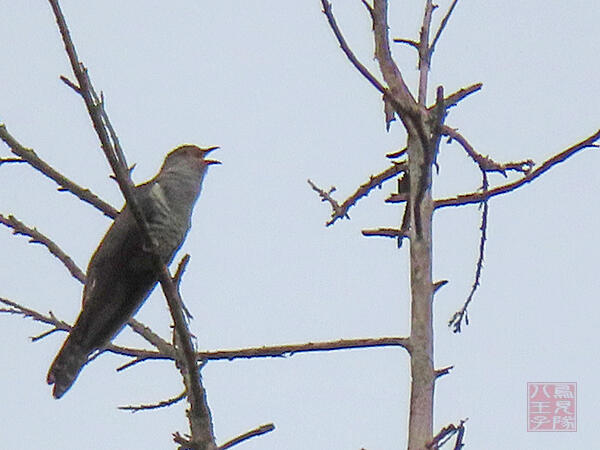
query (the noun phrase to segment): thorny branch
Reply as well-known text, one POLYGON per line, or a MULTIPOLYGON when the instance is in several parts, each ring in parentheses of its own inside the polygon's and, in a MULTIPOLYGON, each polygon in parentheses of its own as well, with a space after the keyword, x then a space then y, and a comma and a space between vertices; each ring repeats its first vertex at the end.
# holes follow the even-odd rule
POLYGON ((326 224, 327 227, 333 224, 339 219, 344 218, 349 218, 348 214, 348 210, 357 203, 357 201, 366 196, 376 187, 380 188, 384 182, 407 170, 407 166, 406 162, 397 162, 379 174, 371 175, 368 181, 359 186, 357 190, 340 205, 331 195, 336 190, 333 186, 328 192, 315 185, 311 180, 307 180, 312 189, 318 193, 322 200, 328 202, 332 208, 332 215, 330 220, 326 224))
POLYGON ((507 171, 514 171, 527 174, 533 167, 534 163, 531 159, 515 162, 499 163, 487 156, 482 155, 476 151, 464 137, 457 130, 447 126, 443 126, 442 130, 442 134, 449 137, 448 142, 449 143, 453 140, 457 141, 463 148, 467 154, 479 167, 482 172, 498 172, 505 176, 507 171))
POLYGON ((32 149, 26 148, 19 143, 7 130, 5 124, 0 123, 0 137, 5 143, 10 148, 11 152, 23 159, 30 165, 41 173, 54 181, 60 186, 59 190, 70 192, 82 200, 98 209, 108 216, 114 218, 118 215, 118 211, 110 205, 101 199, 88 189, 78 185, 61 174, 40 158, 32 149))
POLYGON ((12 215, 6 217, 0 214, 0 223, 12 229, 13 229, 13 234, 26 236, 30 237, 29 242, 41 244, 47 248, 50 253, 60 260, 74 278, 84 284, 85 277, 84 273, 76 264, 57 244, 34 228, 30 228, 21 222, 12 215))
MULTIPOLYGON (((513 191, 534 180, 555 166, 565 161, 578 152, 584 149, 598 146, 597 142, 600 138, 600 129, 594 133, 594 134, 559 153, 549 158, 534 170, 529 171, 526 175, 517 180, 491 189, 486 192, 474 192, 458 195, 454 197, 436 200, 434 206, 437 209, 452 206, 460 206, 480 203, 493 197, 513 191)), ((393 195, 385 201, 393 202, 393 195)))
POLYGON ((184 390, 183 392, 176 396, 160 402, 153 404, 130 405, 124 406, 119 406, 118 409, 123 410, 130 411, 133 413, 146 410, 158 409, 171 406, 177 403, 186 398, 186 391, 184 390))

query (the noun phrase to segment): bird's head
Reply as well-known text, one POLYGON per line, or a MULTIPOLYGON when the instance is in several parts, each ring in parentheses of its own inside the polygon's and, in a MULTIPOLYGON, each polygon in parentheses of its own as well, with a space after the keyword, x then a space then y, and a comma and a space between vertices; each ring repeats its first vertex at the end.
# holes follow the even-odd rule
POLYGON ((208 154, 219 147, 215 146, 215 147, 202 148, 194 145, 184 144, 171 151, 166 157, 163 165, 163 169, 167 168, 168 169, 180 166, 189 168, 190 166, 199 169, 203 171, 207 166, 214 164, 221 164, 220 161, 208 159, 205 158, 208 154))

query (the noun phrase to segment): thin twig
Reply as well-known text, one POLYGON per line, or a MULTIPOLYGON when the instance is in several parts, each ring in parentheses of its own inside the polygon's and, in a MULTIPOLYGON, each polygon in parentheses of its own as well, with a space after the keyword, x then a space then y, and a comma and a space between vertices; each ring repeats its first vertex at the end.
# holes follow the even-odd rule
POLYGON ((21 158, 0 158, 0 166, 4 164, 15 163, 27 163, 27 161, 21 158))
POLYGON ((419 48, 419 42, 410 39, 396 38, 392 40, 395 43, 399 43, 403 44, 408 45, 418 50, 419 48))
POLYGON ((433 53, 443 31, 446 26, 453 11, 458 1, 459 0, 454 0, 446 14, 443 18, 438 29, 430 46, 430 54, 434 54, 433 53))
POLYGON ((60 190, 70 192, 85 202, 93 206, 101 211, 106 215, 112 218, 118 216, 118 211, 110 205, 102 200, 88 189, 78 185, 61 174, 40 158, 32 149, 26 148, 19 143, 7 130, 5 124, 0 123, 0 137, 10 149, 12 153, 27 161, 31 166, 46 176, 54 181, 60 186, 60 190))
POLYGON ((234 438, 229 441, 218 447, 218 450, 226 450, 247 440, 267 433, 272 431, 276 428, 273 423, 269 423, 260 426, 241 435, 234 438))
POLYGON ((46 247, 51 254, 61 261, 74 278, 83 283, 84 283, 85 277, 84 273, 68 255, 54 242, 49 238, 35 229, 27 226, 21 222, 12 215, 6 217, 0 214, 0 223, 12 229, 13 229, 13 234, 27 236, 31 238, 28 242, 41 244, 46 247))
POLYGON ((174 359, 176 356, 176 352, 173 346, 168 342, 155 333, 147 326, 133 318, 131 318, 128 322, 129 327, 136 333, 141 336, 146 340, 156 347, 158 351, 166 355, 170 355, 174 359))
MULTIPOLYGON (((351 50, 339 28, 333 14, 330 2, 326 0, 321 0, 323 11, 332 30, 342 50, 346 55, 349 60, 354 66, 376 89, 382 93, 386 93, 386 89, 376 78, 358 59, 351 50)), ((371 13, 372 15, 372 8, 371 13)))
POLYGON ((186 392, 184 391, 176 396, 159 402, 154 404, 129 405, 125 406, 119 406, 118 409, 123 410, 131 411, 133 413, 141 411, 148 410, 158 409, 174 405, 182 400, 186 398, 186 392))
MULTIPOLYGON (((481 274, 483 265, 485 250, 485 245, 487 238, 487 226, 489 207, 489 202, 484 200, 483 204, 480 229, 481 233, 479 247, 479 251, 474 280, 470 291, 465 302, 460 310, 456 312, 449 321, 448 326, 452 326, 455 333, 461 332, 461 328, 463 317, 465 320, 465 324, 468 325, 468 316, 467 309, 474 297, 476 291, 480 284, 481 274)), ((482 189, 483 192, 487 191, 488 185, 487 175, 485 171, 482 171, 483 180, 482 189)))
POLYGON ((311 180, 307 180, 312 189, 317 192, 323 201, 327 201, 332 206, 332 215, 330 220, 326 222, 326 226, 331 226, 339 219, 345 218, 349 219, 348 210, 358 202, 362 198, 367 196, 374 188, 381 188, 382 184, 402 172, 406 172, 407 168, 406 162, 397 162, 382 172, 375 175, 371 175, 368 181, 359 186, 355 192, 340 205, 330 194, 336 190, 332 188, 328 191, 323 190, 314 184, 311 180))

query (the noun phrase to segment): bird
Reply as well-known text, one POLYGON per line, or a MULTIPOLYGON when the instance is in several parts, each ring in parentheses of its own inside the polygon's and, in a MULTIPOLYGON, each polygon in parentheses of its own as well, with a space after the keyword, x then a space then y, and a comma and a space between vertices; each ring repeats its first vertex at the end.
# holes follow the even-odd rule
MULTIPOLYGON (((87 268, 82 297, 82 309, 70 332, 50 367, 47 376, 47 383, 53 386, 53 396, 57 399, 62 397, 72 386, 92 353, 105 347, 120 331, 141 306, 157 284, 159 271, 130 208, 126 203, 104 236, 91 258, 87 268)), ((148 225, 149 233, 161 262, 168 265, 183 242, 190 228, 193 208, 199 196, 206 171, 209 166, 221 163, 215 160, 205 159, 206 155, 219 147, 202 148, 187 144, 178 147, 168 153, 158 174, 147 182, 134 187, 133 194, 148 225)))

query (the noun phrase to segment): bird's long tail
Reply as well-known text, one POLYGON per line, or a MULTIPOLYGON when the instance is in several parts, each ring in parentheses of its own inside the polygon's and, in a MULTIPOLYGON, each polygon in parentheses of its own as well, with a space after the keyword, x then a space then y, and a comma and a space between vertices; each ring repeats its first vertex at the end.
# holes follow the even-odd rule
POLYGON ((53 391, 53 396, 57 399, 63 396, 66 391, 72 386, 84 365, 85 365, 91 352, 69 336, 54 360, 48 372, 47 379, 47 384, 54 384, 53 391))

